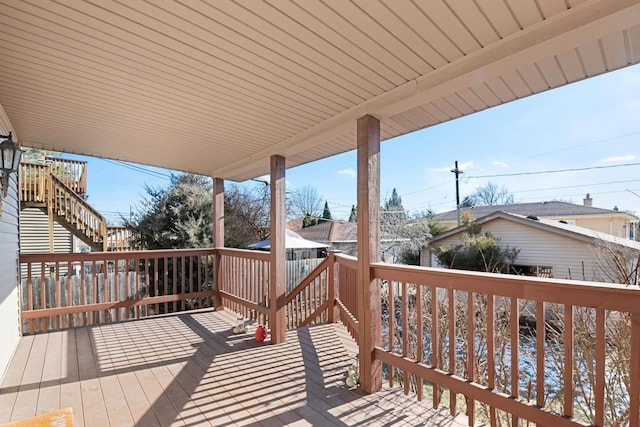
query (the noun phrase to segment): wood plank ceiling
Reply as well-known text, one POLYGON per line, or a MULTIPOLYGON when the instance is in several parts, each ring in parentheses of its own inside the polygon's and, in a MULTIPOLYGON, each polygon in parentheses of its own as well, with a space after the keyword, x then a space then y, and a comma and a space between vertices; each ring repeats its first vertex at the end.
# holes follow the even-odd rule
POLYGON ((285 155, 288 168, 355 148, 355 119, 370 113, 382 119, 382 138, 387 139, 632 64, 640 61, 640 0, 204 0, 200 1, 140 0, 0 0, 0 101, 22 145, 137 162, 241 181, 268 172, 270 154, 285 155))

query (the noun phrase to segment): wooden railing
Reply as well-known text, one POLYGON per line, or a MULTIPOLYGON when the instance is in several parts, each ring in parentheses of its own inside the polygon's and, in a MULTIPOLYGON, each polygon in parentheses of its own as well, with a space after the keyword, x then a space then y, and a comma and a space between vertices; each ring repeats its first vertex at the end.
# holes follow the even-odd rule
POLYGON ((87 193, 87 162, 53 157, 45 157, 46 166, 49 166, 53 176, 54 176, 64 183, 67 187, 71 188, 76 194, 83 195, 87 193))
POLYGON ((85 241, 95 247, 106 249, 107 231, 106 220, 81 197, 77 194, 61 180, 54 176, 50 176, 50 183, 49 202, 53 209, 56 215, 62 218, 76 230, 80 232, 79 237, 83 237, 85 241))
POLYGON ((43 332, 77 326, 97 324, 211 306, 213 296, 213 249, 190 249, 183 250, 116 252, 102 252, 79 254, 20 254, 20 261, 26 274, 21 281, 21 315, 24 333, 43 332))
POLYGON ((547 279, 375 264, 371 270, 375 278, 382 280, 383 346, 375 349, 374 357, 389 366, 389 383, 401 382, 407 395, 411 390, 421 400, 428 391, 434 407, 447 402, 452 414, 464 407, 471 426, 478 416, 494 425, 520 425, 519 420, 547 426, 618 425, 638 426, 640 420, 640 288, 575 281, 547 279))
POLYGON ((21 202, 25 202, 46 203, 47 199, 47 183, 49 179, 50 171, 49 167, 41 164, 21 163, 20 166, 20 198, 21 202))
POLYGON ((329 255, 313 270, 287 295, 284 302, 288 329, 293 329, 319 323, 326 323, 329 319, 329 310, 333 308, 334 298, 332 298, 333 293, 330 289, 333 285, 333 263, 335 262, 333 253, 329 253, 329 255))
POLYGON ((107 251, 126 251, 133 250, 132 240, 133 236, 132 231, 126 227, 122 226, 106 226, 107 244, 107 251))
POLYGON ((217 248, 216 253, 218 271, 216 275, 219 285, 217 291, 224 305, 253 323, 268 325, 269 306, 268 289, 270 266, 270 253, 266 252, 235 249, 223 249, 217 248))
POLYGON ((335 254, 335 266, 336 270, 334 274, 337 278, 338 284, 335 294, 335 304, 339 311, 339 319, 345 326, 356 342, 359 343, 359 321, 358 323, 359 314, 357 310, 356 289, 357 258, 340 254, 335 254))
MULTIPOLYGON (((370 270, 373 278, 380 281, 382 345, 374 348, 373 357, 384 364, 390 385, 399 384, 419 400, 428 398, 432 406, 448 405, 452 414, 465 411, 471 424, 520 425, 531 422, 545 426, 640 425, 640 289, 609 284, 456 271, 375 263, 370 270)), ((210 306, 215 301, 214 281, 221 306, 230 308, 253 322, 269 325, 269 253, 228 249, 198 249, 187 250, 20 255, 25 272, 21 288, 23 329, 27 334, 74 326, 101 323, 210 306)), ((358 341, 359 321, 355 276, 357 267, 355 258, 332 253, 283 300, 290 329, 317 322, 341 320, 358 341)))

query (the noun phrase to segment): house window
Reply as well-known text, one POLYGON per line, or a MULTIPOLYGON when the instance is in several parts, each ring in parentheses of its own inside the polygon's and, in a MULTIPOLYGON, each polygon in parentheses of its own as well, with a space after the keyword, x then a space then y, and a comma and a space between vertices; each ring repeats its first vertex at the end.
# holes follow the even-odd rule
POLYGON ((511 274, 527 276, 540 277, 549 278, 553 277, 553 267, 549 266, 539 266, 517 265, 511 265, 509 269, 509 273, 511 274))
POLYGON ((626 226, 627 230, 627 235, 628 239, 635 241, 637 240, 638 222, 637 220, 633 220, 628 222, 626 226))

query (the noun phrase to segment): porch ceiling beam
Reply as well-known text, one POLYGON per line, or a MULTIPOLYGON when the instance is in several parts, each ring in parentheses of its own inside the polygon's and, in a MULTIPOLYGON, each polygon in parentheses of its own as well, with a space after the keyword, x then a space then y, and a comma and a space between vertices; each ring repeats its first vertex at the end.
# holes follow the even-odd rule
POLYGON ((550 53, 572 48, 576 43, 602 35, 606 27, 627 28, 640 22, 640 0, 588 0, 579 5, 452 62, 418 78, 407 82, 324 121, 296 135, 244 159, 213 171, 214 176, 248 175, 266 169, 266 159, 277 153, 290 157, 317 145, 352 131, 354 122, 360 117, 369 114, 383 120, 445 96, 456 90, 496 77, 502 72, 544 57, 550 53))

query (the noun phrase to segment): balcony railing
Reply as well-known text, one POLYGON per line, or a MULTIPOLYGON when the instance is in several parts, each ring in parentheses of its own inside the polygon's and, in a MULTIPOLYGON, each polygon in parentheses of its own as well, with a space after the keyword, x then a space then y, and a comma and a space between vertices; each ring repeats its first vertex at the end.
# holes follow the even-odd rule
MULTIPOLYGON (((371 266, 372 277, 380 283, 380 315, 373 331, 362 331, 362 316, 356 282, 357 259, 332 253, 283 299, 288 328, 340 320, 359 343, 363 333, 374 333, 373 365, 382 369, 391 385, 398 385, 418 400, 430 399, 434 407, 448 405, 452 414, 465 411, 471 424, 525 425, 529 422, 547 426, 620 425, 637 426, 640 422, 640 289, 616 285, 401 266, 378 263, 371 266)), ((221 304, 258 323, 269 324, 269 253, 228 249, 185 250, 57 255, 20 255, 28 275, 23 279, 22 296, 24 330, 31 333, 72 326, 113 321, 221 304)))

